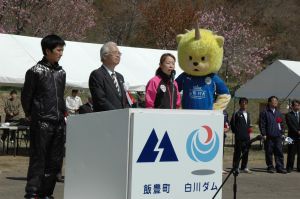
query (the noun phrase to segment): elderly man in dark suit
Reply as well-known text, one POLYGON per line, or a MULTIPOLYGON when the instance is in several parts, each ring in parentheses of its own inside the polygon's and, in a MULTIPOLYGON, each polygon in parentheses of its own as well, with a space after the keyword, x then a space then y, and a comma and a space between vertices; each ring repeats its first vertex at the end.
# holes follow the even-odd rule
POLYGON ((293 144, 288 145, 288 153, 286 169, 288 173, 292 171, 294 166, 295 153, 296 155, 297 153, 297 171, 300 172, 300 118, 299 120, 300 114, 299 112, 300 108, 300 101, 298 100, 293 100, 292 103, 292 111, 286 114, 286 122, 288 129, 288 136, 294 140, 293 144))
POLYGON ((129 107, 124 88, 123 83, 124 85, 124 80, 123 76, 119 73, 115 71, 115 67, 120 63, 121 53, 118 48, 116 43, 112 42, 106 42, 102 47, 100 51, 101 60, 103 64, 101 67, 93 71, 90 75, 89 82, 89 86, 92 97, 94 109, 94 112, 106 111, 111 110, 117 109, 121 109, 129 107))

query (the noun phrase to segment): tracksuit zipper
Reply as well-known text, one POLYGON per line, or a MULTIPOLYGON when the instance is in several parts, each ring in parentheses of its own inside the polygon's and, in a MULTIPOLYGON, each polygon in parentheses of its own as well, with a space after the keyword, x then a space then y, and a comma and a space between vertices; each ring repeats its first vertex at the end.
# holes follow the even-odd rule
POLYGON ((170 103, 170 108, 173 109, 174 109, 173 104, 172 93, 170 87, 170 83, 167 83, 167 88, 169 93, 170 103))
POLYGON ((56 97, 57 108, 56 106, 57 110, 57 116, 58 116, 57 120, 59 120, 59 116, 58 103, 57 89, 57 87, 54 75, 54 71, 52 71, 52 74, 54 82, 56 97))

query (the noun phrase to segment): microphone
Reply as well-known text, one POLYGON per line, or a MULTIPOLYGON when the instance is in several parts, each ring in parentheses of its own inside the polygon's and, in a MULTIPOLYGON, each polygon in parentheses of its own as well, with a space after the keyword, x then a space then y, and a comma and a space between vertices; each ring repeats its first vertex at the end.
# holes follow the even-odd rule
POLYGON ((261 140, 262 140, 263 136, 261 135, 257 135, 255 138, 251 139, 246 143, 249 145, 250 145, 254 142, 261 140))
POLYGON ((177 71, 173 70, 171 72, 171 79, 174 80, 175 78, 176 72, 177 71))

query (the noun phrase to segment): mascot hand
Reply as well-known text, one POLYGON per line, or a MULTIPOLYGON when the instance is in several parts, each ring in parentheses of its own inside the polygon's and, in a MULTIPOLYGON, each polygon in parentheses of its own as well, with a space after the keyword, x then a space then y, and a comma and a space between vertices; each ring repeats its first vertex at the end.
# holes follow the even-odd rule
POLYGON ((227 106, 231 98, 232 97, 228 94, 221 94, 223 95, 218 95, 216 101, 213 106, 213 110, 222 110, 226 109, 227 106))

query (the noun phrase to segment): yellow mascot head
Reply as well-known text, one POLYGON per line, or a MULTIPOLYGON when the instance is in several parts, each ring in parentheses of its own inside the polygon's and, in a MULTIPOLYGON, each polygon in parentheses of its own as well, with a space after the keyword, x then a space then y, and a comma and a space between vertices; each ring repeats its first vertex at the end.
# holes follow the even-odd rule
POLYGON ((223 52, 224 38, 215 34, 215 33, 209 30, 203 29, 199 29, 197 24, 195 30, 189 31, 187 33, 178 35, 176 39, 178 44, 178 58, 179 64, 182 70, 186 73, 193 76, 205 76, 209 74, 218 72, 222 64, 223 56, 223 52))

